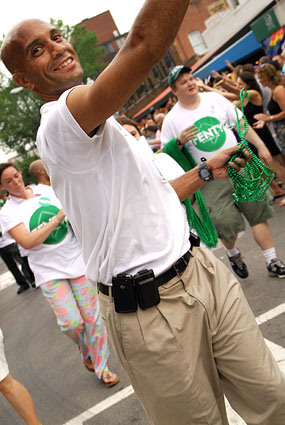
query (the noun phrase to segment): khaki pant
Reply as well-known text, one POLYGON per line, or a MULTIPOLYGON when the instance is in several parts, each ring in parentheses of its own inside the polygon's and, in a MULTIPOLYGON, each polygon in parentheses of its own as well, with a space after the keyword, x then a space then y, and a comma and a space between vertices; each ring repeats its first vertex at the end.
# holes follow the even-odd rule
POLYGON ((284 378, 266 345, 238 282, 229 270, 207 250, 199 248, 194 250, 188 266, 181 278, 174 278, 160 288, 161 303, 144 311, 139 309, 136 313, 119 314, 114 311, 113 298, 100 293, 100 302, 102 314, 107 323, 108 337, 118 357, 128 374, 137 396, 143 406, 152 425, 228 425, 223 395, 225 393, 231 405, 249 425, 285 425, 285 383, 284 378))

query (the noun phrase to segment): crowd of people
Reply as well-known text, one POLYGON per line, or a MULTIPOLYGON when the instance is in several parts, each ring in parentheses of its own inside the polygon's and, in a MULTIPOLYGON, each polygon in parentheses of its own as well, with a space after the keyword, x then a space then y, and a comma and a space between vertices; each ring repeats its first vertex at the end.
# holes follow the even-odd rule
MULTIPOLYGON (((215 71, 207 78, 205 83, 197 77, 196 80, 200 91, 215 92, 222 95, 229 100, 240 109, 241 107, 239 96, 242 89, 247 89, 248 96, 243 105, 245 116, 248 122, 254 129, 268 149, 271 155, 270 162, 270 167, 277 173, 277 179, 272 182, 271 187, 274 199, 280 198, 285 196, 285 190, 281 189, 285 178, 285 150, 284 146, 285 140, 285 134, 284 130, 285 122, 285 51, 282 51, 280 55, 275 55, 272 60, 269 56, 262 56, 255 64, 249 63, 234 65, 226 59, 228 70, 221 73, 215 71)), ((173 92, 165 106, 157 108, 145 118, 136 124, 140 129, 141 134, 146 135, 148 127, 150 127, 157 131, 156 138, 156 147, 155 151, 161 148, 160 134, 163 120, 166 115, 173 107, 177 101, 177 97, 173 92), (157 120, 159 116, 159 123, 157 120)), ((254 146, 250 142, 249 145, 255 154, 259 154, 254 146)), ((280 206, 285 205, 285 198, 280 202, 280 206)))
MULTIPOLYGON (((282 75, 282 69, 277 60, 273 61, 268 57, 262 57, 256 67, 249 63, 233 67, 229 61, 226 62, 232 72, 220 74, 214 71, 207 84, 198 78, 194 78, 189 67, 177 66, 169 77, 169 84, 177 102, 165 114, 158 110, 154 111, 153 115, 142 123, 131 122, 139 130, 141 135, 145 135, 149 126, 153 129, 153 124, 160 118, 156 136, 156 150, 146 136, 146 139, 154 152, 164 151, 171 156, 181 165, 186 162, 185 154, 192 157, 192 161, 187 170, 198 164, 202 157, 208 158, 219 149, 234 145, 240 140, 237 130, 237 114, 242 121, 241 107, 249 126, 246 137, 249 146, 256 155, 276 173, 277 178, 271 182, 271 189, 267 194, 265 202, 245 202, 237 204, 233 196, 233 187, 231 181, 216 181, 210 182, 200 190, 209 211, 218 235, 226 250, 232 269, 241 278, 248 278, 248 269, 236 244, 239 233, 245 230, 244 217, 248 221, 254 238, 263 253, 268 271, 271 276, 285 277, 285 265, 277 256, 268 219, 273 217, 272 198, 276 199, 285 195, 282 185, 285 181, 285 153, 284 146, 285 134, 282 130, 285 122, 285 79, 282 75), (213 118, 218 120, 219 124, 225 122, 224 132, 206 140, 204 136, 209 129, 205 127, 213 118), (240 91, 246 88, 247 96, 242 106, 240 100, 240 91), (274 98, 279 100, 277 111, 274 98), (272 128, 267 124, 272 122, 272 128)), ((123 124, 128 118, 119 116, 118 120, 123 124)), ((285 205, 285 198, 279 202, 281 206, 285 205)), ((218 123, 213 121, 213 125, 218 123)))
MULTIPOLYGON (((53 25, 36 19, 25 20, 14 26, 4 39, 1 50, 1 58, 17 84, 32 91, 47 102, 41 109, 42 120, 37 135, 37 145, 41 160, 31 164, 30 171, 39 184, 25 186, 20 170, 11 163, 0 164, 0 182, 8 197, 0 213, 1 227, 4 234, 8 234, 24 249, 35 278, 35 283, 51 305, 61 329, 78 347, 84 365, 109 387, 119 383, 119 377, 109 370, 107 337, 125 370, 152 425, 198 424, 228 425, 223 394, 248 425, 283 425, 285 418, 285 379, 265 342, 237 279, 210 251, 219 237, 223 243, 234 271, 241 278, 247 277, 248 269, 236 244, 237 234, 244 229, 243 214, 250 224, 253 236, 263 253, 269 274, 280 278, 285 277, 285 266, 277 256, 268 221, 273 214, 269 193, 264 203, 235 204, 228 168, 239 172, 251 162, 251 153, 245 147, 239 156, 233 157, 239 150, 234 127, 238 124, 234 106, 223 93, 237 93, 235 83, 222 76, 218 87, 233 86, 216 93, 202 93, 205 84, 196 80, 187 66, 176 66, 169 74, 168 81, 176 101, 170 100, 168 113, 159 111, 146 123, 143 132, 138 124, 126 117, 116 117, 115 113, 126 101, 173 41, 189 4, 189 0, 167 0, 147 0, 139 13, 124 45, 111 63, 92 84, 82 84, 83 72, 76 52, 53 25), (151 12, 159 7, 159 16, 151 12), (199 213, 192 208, 196 201, 199 213), (199 247, 199 235, 204 245, 199 247)), ((278 178, 282 181, 282 143, 274 156, 262 139, 264 131, 255 132, 253 123, 246 136, 264 162, 275 167, 278 178)), ((249 89, 257 130, 265 127, 268 113, 260 110, 262 95, 256 87, 249 89)), ((31 419, 15 406, 16 394, 9 396, 2 392, 29 425, 39 425, 30 396, 26 394, 27 408, 33 414, 31 419)), ((10 377, 2 343, 0 347, 0 384, 10 377)), ((279 105, 281 80, 274 79, 276 87, 257 74, 264 85, 268 84, 272 92, 271 99, 279 105)), ((285 119, 273 104, 269 121, 276 122, 285 119)), ((283 134, 276 128, 270 146, 283 134)))

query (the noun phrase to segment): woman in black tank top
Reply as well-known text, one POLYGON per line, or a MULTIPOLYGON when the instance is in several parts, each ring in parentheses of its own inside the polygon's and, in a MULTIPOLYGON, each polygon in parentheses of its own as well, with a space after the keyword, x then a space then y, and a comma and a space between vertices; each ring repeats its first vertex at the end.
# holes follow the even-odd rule
MULTIPOLYGON (((250 125, 254 128, 256 121, 254 115, 258 114, 263 112, 262 96, 260 88, 253 74, 249 72, 244 72, 239 75, 237 81, 237 85, 239 90, 246 89, 249 95, 249 99, 244 99, 244 112, 247 120, 250 125)), ((255 128, 256 132, 263 141, 269 150, 272 156, 278 155, 281 153, 275 142, 269 129, 265 124, 262 128, 255 128)))
MULTIPOLYGON (((256 126, 256 115, 263 114, 263 110, 262 97, 261 90, 257 81, 252 73, 248 72, 244 72, 239 74, 237 81, 237 86, 239 90, 245 88, 249 94, 249 98, 244 100, 244 112, 247 119, 249 123, 254 129, 259 136, 265 144, 270 152, 272 156, 272 163, 268 164, 276 173, 281 182, 285 184, 285 169, 280 163, 280 159, 281 153, 272 136, 271 132, 265 123, 261 126, 256 126)), ((279 196, 276 192, 274 195, 279 196)), ((277 190, 273 188, 274 191, 277 190)))
MULTIPOLYGON (((259 121, 259 123, 271 121, 277 136, 277 142, 282 154, 281 159, 283 166, 285 166, 285 79, 280 72, 275 69, 275 67, 269 64, 264 64, 257 69, 258 77, 262 85, 271 89, 271 98, 267 106, 269 114, 257 114, 253 117, 259 121)), ((280 202, 280 206, 285 206, 285 198, 280 202)))
POLYGON ((281 73, 275 69, 275 67, 269 64, 264 64, 258 68, 257 73, 259 79, 262 85, 271 89, 271 98, 267 106, 268 111, 269 109, 269 114, 264 114, 259 113, 255 115, 255 119, 259 120, 259 124, 268 122, 272 122, 275 131, 277 136, 277 142, 281 152, 283 156, 284 163, 285 165, 285 95, 285 80, 281 73))

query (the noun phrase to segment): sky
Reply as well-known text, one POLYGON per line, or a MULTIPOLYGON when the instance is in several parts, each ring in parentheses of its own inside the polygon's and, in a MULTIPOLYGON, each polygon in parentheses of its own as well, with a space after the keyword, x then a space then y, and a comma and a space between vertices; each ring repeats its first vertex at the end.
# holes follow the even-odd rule
POLYGON ((33 18, 41 19, 49 22, 50 18, 57 20, 61 19, 65 25, 74 25, 82 21, 83 19, 90 18, 109 9, 120 32, 123 33, 129 30, 137 14, 145 0, 78 0, 77 2, 73 0, 46 0, 42 1, 34 0, 17 0, 11 1, 7 0, 2 4, 0 16, 0 33, 5 35, 14 24, 24 19, 33 18))
MULTIPOLYGON (((0 35, 5 34, 17 23, 23 19, 36 18, 49 22, 51 17, 56 20, 61 19, 64 24, 71 26, 81 22, 83 20, 97 15, 105 11, 110 10, 114 20, 121 34, 130 30, 130 28, 145 0, 81 0, 77 1, 71 0, 47 0, 43 1, 33 0, 17 0, 11 1, 7 0, 1 5, 0 20, 0 35)), ((0 149, 0 162, 6 161, 12 154, 4 154, 0 149)), ((1 70, 4 71, 4 67, 1 63, 1 70)))

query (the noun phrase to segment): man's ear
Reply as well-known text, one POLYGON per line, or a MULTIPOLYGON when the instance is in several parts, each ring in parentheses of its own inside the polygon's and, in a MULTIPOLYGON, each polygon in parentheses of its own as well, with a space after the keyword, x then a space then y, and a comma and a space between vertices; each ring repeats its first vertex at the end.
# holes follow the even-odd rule
POLYGON ((35 85, 28 80, 23 72, 16 72, 13 76, 13 78, 14 82, 20 86, 21 86, 29 90, 33 90, 34 86, 35 85))

